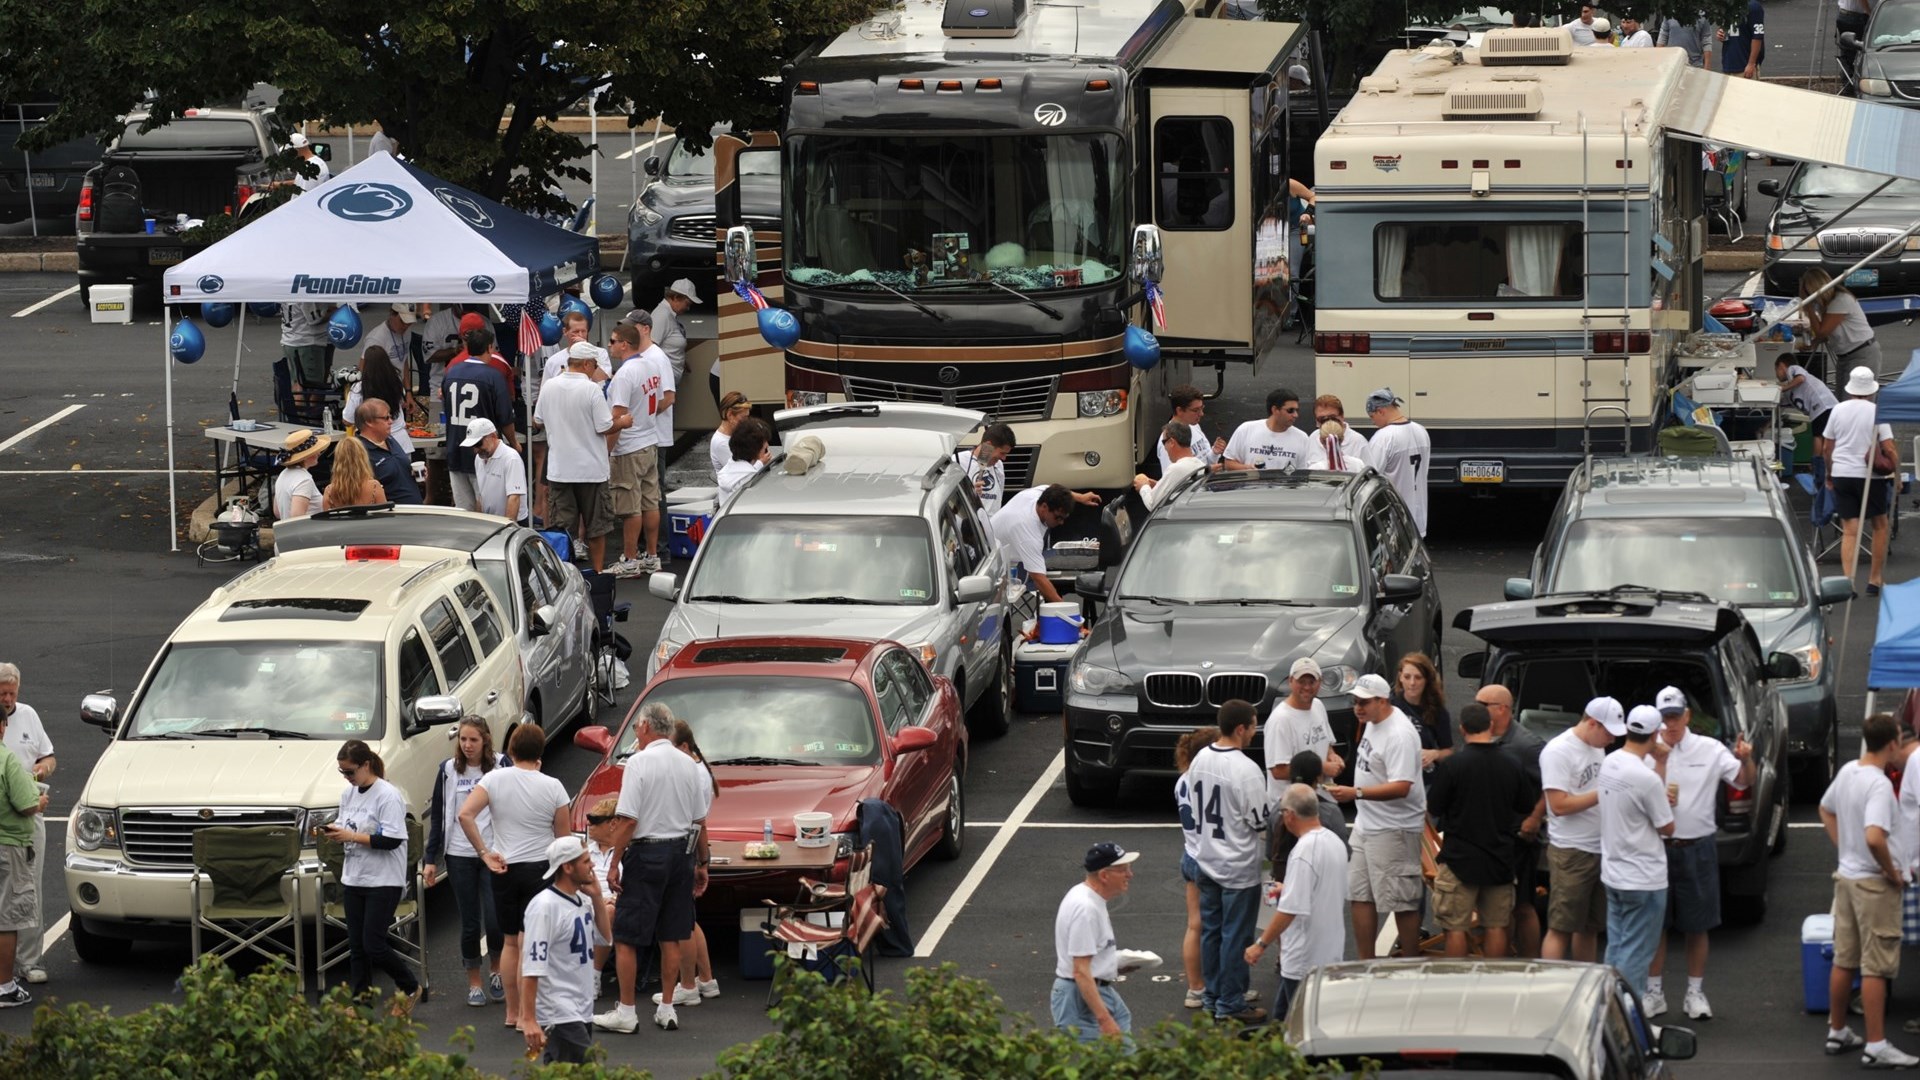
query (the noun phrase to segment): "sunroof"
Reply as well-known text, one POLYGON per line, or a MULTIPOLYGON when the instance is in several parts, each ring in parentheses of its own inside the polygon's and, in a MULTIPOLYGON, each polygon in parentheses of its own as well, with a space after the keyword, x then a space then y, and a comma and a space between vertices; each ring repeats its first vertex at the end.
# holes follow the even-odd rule
POLYGON ((336 621, 352 621, 365 611, 370 602, 362 599, 317 598, 279 598, 236 601, 221 614, 220 621, 237 621, 294 619, 336 621))
POLYGON ((845 658, 846 650, 840 647, 812 646, 710 646, 697 653, 694 659, 697 664, 733 663, 830 663, 845 658))

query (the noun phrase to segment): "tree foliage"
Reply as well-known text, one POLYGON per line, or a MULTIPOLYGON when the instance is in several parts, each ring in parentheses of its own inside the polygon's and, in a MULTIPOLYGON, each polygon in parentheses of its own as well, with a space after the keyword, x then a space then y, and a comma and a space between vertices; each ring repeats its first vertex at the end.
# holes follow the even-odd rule
POLYGON ((554 177, 587 175, 567 162, 585 152, 581 139, 543 125, 599 87, 603 113, 625 103, 635 124, 659 115, 700 143, 714 122, 766 124, 777 114, 778 88, 767 80, 810 39, 840 32, 877 7, 877 0, 653 0, 641 5, 593 0, 421 0, 411 5, 372 0, 164 0, 130 9, 123 0, 21 0, 0 6, 0 101, 58 96, 60 106, 46 127, 29 133, 29 149, 78 136, 112 133, 149 92, 154 115, 176 118, 185 108, 238 100, 258 82, 280 88, 279 114, 288 122, 380 123, 411 159, 435 174, 530 209, 557 209, 547 190, 554 177))

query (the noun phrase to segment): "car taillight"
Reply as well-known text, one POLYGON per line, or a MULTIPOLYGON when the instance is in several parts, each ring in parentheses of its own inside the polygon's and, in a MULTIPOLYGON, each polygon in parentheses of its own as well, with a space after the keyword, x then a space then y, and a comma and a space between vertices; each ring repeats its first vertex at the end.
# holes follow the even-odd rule
POLYGON ((85 181, 79 197, 78 212, 78 220, 84 222, 91 222, 94 218, 94 182, 90 178, 85 181))
POLYGON ((1361 355, 1370 353, 1370 333, 1338 332, 1315 333, 1315 351, 1322 354, 1338 354, 1361 355))
POLYGON ((346 561, 399 561, 401 554, 401 545, 347 545, 344 550, 346 561))
POLYGON ((1731 784, 1726 784, 1727 818, 1729 827, 1744 829, 1751 821, 1755 804, 1753 788, 1738 788, 1731 784))
POLYGON ((1642 353, 1650 350, 1650 333, 1646 331, 1595 331, 1593 335, 1593 353, 1600 354, 1642 353))

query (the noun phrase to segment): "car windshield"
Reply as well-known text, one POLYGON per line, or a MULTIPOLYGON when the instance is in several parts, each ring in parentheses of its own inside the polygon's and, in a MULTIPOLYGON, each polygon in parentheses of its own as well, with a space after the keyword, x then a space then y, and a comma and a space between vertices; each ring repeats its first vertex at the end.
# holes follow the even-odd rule
POLYGON ((378 644, 368 642, 251 641, 177 644, 170 647, 129 719, 126 737, 223 737, 252 729, 320 739, 379 739, 383 733, 383 681, 378 644))
MULTIPOLYGON (((644 699, 644 703, 662 703, 693 729, 702 754, 711 765, 728 763, 871 764, 878 762, 877 728, 867 696, 857 685, 835 679, 747 677, 684 677, 660 683, 644 699)), ((629 724, 615 750, 616 761, 634 752, 637 736, 636 725, 629 724)))
POLYGON ((810 287, 884 285, 897 289, 999 292, 995 284, 1029 292, 1100 284, 1120 277, 1125 249, 1125 167, 1120 138, 1109 134, 918 136, 813 135, 792 137, 792 231, 785 272, 791 282, 810 287))
POLYGON ((1345 524, 1285 521, 1161 521, 1151 522, 1138 537, 1113 594, 1119 599, 1138 597, 1189 603, 1215 600, 1290 602, 1323 606, 1352 606, 1361 602, 1353 533, 1345 524))
POLYGON ((1599 591, 1625 584, 1699 593, 1745 607, 1792 607, 1804 599, 1795 563, 1796 543, 1779 521, 1769 518, 1663 518, 1655 519, 1587 519, 1573 522, 1553 563, 1549 592, 1599 591))
POLYGON ((782 516, 729 513, 718 519, 706 538, 686 594, 693 601, 925 606, 933 603, 937 586, 929 530, 921 518, 898 516, 782 516))
POLYGON ((1869 45, 1874 48, 1920 43, 1920 4, 1911 0, 1884 0, 1873 6, 1873 18, 1870 30, 1869 45))
MULTIPOLYGON (((1845 197, 1854 199, 1873 192, 1889 179, 1885 175, 1807 162, 1795 175, 1792 181, 1790 194, 1799 197, 1845 197)), ((1896 178, 1879 194, 1887 196, 1920 197, 1920 180, 1896 178)))
MULTIPOLYGON (((696 181, 711 183, 714 175, 715 161, 711 146, 699 151, 693 151, 685 141, 676 140, 664 166, 664 177, 669 180, 684 183, 696 181)), ((736 158, 740 175, 778 175, 779 155, 770 153, 755 153, 736 158)))

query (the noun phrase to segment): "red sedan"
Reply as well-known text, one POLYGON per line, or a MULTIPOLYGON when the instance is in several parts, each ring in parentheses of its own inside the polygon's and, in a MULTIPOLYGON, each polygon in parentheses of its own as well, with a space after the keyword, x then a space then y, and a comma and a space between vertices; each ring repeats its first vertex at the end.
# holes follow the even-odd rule
POLYGON ((662 702, 689 725, 720 787, 707 824, 715 856, 701 910, 718 914, 794 896, 799 876, 843 880, 857 834, 856 809, 862 799, 880 797, 897 810, 904 825, 905 866, 909 869, 930 852, 948 860, 959 856, 963 842, 967 733, 960 701, 949 679, 929 674, 916 654, 891 641, 773 637, 724 639, 687 645, 650 681, 617 731, 589 726, 575 733, 575 744, 603 755, 573 805, 575 828, 585 830, 587 808, 620 790, 625 759, 636 750, 635 719, 645 703, 662 702), (831 814, 831 839, 827 848, 797 848, 794 816, 805 811, 831 814), (760 841, 768 819, 783 853, 768 863, 743 858, 739 845, 760 841))

